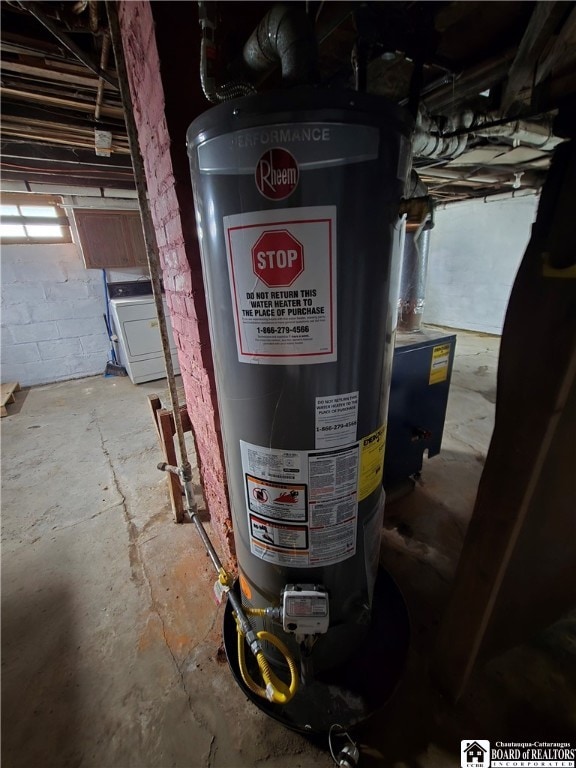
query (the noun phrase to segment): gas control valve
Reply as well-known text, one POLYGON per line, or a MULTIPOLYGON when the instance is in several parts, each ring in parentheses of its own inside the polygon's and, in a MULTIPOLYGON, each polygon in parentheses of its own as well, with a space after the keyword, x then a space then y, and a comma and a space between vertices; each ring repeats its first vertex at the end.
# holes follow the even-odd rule
POLYGON ((324 587, 317 585, 304 584, 300 585, 286 585, 282 593, 283 605, 283 627, 284 631, 300 635, 322 634, 328 632, 329 622, 329 601, 328 594, 324 587))

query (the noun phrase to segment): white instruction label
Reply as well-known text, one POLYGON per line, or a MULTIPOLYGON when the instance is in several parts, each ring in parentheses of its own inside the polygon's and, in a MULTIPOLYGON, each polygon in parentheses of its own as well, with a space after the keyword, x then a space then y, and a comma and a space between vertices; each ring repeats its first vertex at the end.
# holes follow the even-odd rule
POLYGON ((309 454, 309 493, 310 539, 310 565, 316 566, 336 563, 346 559, 356 552, 356 527, 358 504, 357 492, 358 478, 359 452, 358 443, 343 449, 309 454))
POLYGON ((355 555, 358 506, 358 485, 359 447, 358 443, 335 449, 319 451, 285 451, 258 446, 241 441, 240 446, 244 474, 251 552, 267 562, 298 567, 314 567, 337 563, 355 555))
POLYGON ((310 364, 336 361, 337 357, 336 318, 336 206, 317 206, 245 213, 223 217, 238 355, 240 362, 275 364, 310 364))
POLYGON ((357 434, 358 392, 352 392, 346 394, 322 397, 316 398, 316 448, 323 448, 336 447, 349 444, 356 441, 357 434))

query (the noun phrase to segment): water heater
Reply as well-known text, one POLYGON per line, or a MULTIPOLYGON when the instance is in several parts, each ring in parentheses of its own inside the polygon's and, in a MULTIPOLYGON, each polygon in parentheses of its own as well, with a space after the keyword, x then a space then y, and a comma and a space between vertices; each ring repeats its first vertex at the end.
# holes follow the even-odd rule
POLYGON ((378 562, 384 498, 382 482, 387 410, 398 297, 399 259, 403 238, 403 222, 398 212, 411 162, 409 116, 382 98, 353 92, 323 91, 306 87, 237 99, 211 109, 192 122, 187 137, 196 210, 240 585, 243 604, 268 613, 253 621, 284 640, 295 655, 309 657, 316 671, 339 665, 358 648, 369 625, 372 597, 378 562))

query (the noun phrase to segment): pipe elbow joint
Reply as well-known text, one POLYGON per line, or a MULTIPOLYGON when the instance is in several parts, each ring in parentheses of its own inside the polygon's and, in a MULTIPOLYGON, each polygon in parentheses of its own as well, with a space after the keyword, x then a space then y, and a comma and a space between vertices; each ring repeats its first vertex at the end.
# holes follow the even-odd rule
POLYGON ((278 4, 268 11, 245 44, 243 54, 245 64, 254 71, 263 73, 273 68, 278 62, 281 66, 282 76, 284 83, 293 85, 314 82, 317 78, 317 44, 313 26, 303 10, 297 7, 278 4))

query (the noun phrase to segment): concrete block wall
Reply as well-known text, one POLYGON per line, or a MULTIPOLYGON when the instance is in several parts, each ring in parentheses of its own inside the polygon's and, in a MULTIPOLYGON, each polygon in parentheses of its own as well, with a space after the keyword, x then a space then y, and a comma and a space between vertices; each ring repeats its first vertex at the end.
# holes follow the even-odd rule
MULTIPOLYGON (((155 24, 150 3, 144 0, 118 3, 120 25, 139 144, 145 167, 148 194, 160 257, 166 295, 176 342, 189 415, 194 429, 203 490, 213 526, 220 540, 224 559, 234 562, 234 553, 213 368, 202 273, 194 222, 193 203, 185 146, 185 129, 192 91, 200 85, 193 51, 199 49, 191 38, 198 27, 197 18, 186 28, 187 44, 182 47, 174 43, 175 26, 173 11, 168 14, 169 33, 166 37, 165 57, 159 56, 155 24), (166 71, 166 66, 174 66, 174 57, 184 56, 195 67, 193 78, 180 69, 173 78, 166 71)), ((180 4, 184 13, 191 4, 180 4)))
POLYGON ((474 200, 451 204, 435 212, 435 228, 431 231, 424 321, 428 323, 501 335, 506 310, 513 282, 530 237, 531 228, 536 216, 538 199, 535 195, 518 198, 492 201, 474 200))
POLYGON ((100 270, 86 270, 76 245, 72 243, 56 244, 16 244, 2 246, 1 293, 2 354, 1 359, 2 382, 18 381, 23 387, 103 373, 108 357, 108 339, 103 319, 105 308, 102 279, 100 270))

